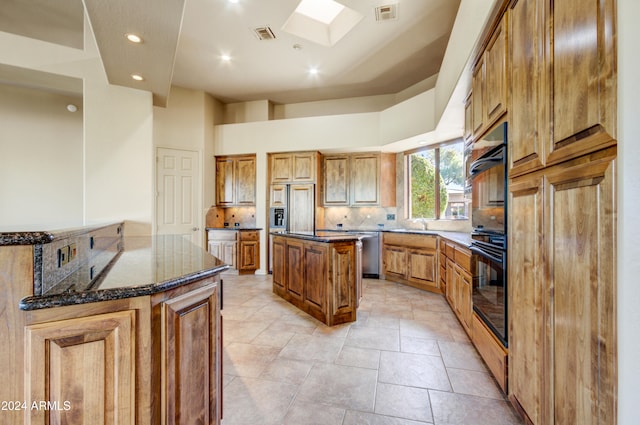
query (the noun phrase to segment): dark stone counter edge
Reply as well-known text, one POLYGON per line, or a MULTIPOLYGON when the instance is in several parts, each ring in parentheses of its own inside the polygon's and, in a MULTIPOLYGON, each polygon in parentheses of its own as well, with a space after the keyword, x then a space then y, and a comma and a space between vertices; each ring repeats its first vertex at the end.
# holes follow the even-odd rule
POLYGON ((79 234, 84 234, 116 224, 120 224, 120 221, 111 223, 96 225, 90 225, 64 230, 42 231, 26 231, 4 232, 0 232, 0 246, 30 245, 45 244, 50 243, 55 240, 70 237, 79 234))
POLYGON ((47 308, 75 305, 96 302, 123 299, 151 295, 173 289, 180 286, 221 273, 229 268, 230 265, 224 264, 217 267, 186 275, 173 279, 162 282, 130 287, 105 289, 92 291, 72 292, 47 296, 33 296, 22 299, 19 306, 21 310, 29 311, 47 308))
POLYGON ((262 228, 248 227, 236 227, 231 226, 227 227, 206 227, 205 229, 206 231, 211 230, 220 230, 239 231, 259 231, 263 230, 262 228))

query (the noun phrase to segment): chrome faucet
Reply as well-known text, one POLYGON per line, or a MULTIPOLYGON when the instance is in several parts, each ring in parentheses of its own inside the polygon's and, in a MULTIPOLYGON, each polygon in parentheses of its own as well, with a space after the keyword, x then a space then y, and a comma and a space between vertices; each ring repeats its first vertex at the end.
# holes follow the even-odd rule
POLYGON ((423 228, 423 230, 427 230, 427 219, 423 217, 418 217, 420 218, 416 218, 412 221, 415 223, 421 223, 423 228))

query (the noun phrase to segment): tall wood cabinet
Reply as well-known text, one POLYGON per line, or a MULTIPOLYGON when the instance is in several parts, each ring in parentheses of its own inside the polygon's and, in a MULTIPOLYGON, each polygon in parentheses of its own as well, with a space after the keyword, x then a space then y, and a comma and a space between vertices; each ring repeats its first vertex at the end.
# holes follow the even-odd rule
POLYGON ((511 0, 508 8, 509 22, 510 94, 509 115, 509 266, 509 397, 520 412, 533 424, 615 424, 617 399, 616 283, 615 276, 616 254, 616 89, 615 2, 611 0, 569 0, 560 2, 548 0, 511 0))

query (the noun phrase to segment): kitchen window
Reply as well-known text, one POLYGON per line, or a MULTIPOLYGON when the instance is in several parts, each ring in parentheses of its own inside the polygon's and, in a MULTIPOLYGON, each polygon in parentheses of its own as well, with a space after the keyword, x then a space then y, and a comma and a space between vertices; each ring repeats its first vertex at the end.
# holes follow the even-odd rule
POLYGON ((464 191, 465 187, 463 141, 458 141, 413 151, 406 153, 405 158, 407 201, 408 218, 413 219, 421 218, 432 219, 469 219, 469 204, 465 200, 464 191))

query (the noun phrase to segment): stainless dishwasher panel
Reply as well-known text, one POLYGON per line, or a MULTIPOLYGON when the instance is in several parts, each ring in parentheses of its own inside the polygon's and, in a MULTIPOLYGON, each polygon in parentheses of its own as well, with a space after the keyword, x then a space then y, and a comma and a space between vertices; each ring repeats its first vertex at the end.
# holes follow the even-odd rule
POLYGON ((361 240, 362 242, 362 275, 366 278, 379 278, 380 272, 380 232, 366 232, 350 231, 347 233, 353 233, 362 236, 361 240))

